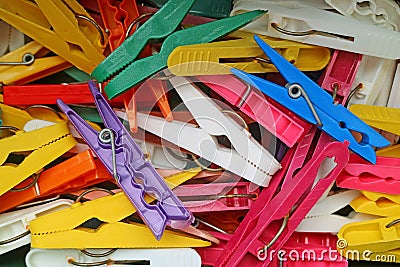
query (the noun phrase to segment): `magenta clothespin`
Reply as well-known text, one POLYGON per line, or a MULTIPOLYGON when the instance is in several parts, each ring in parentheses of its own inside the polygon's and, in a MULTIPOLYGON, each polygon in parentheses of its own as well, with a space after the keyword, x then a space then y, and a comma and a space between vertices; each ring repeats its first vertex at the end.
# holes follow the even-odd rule
POLYGON ((307 133, 311 126, 311 125, 306 122, 284 107, 269 99, 259 91, 253 88, 239 80, 232 75, 208 75, 206 76, 198 76, 197 79, 205 84, 233 105, 237 106, 243 112, 268 130, 288 146, 291 147, 295 144, 307 133))
POLYGON ((180 185, 174 189, 174 192, 183 203, 185 207, 189 209, 192 213, 217 211, 240 210, 245 210, 250 208, 257 198, 259 194, 259 187, 253 188, 250 182, 240 182, 238 183, 219 183, 197 184, 180 185))
POLYGON ((319 83, 323 89, 327 90, 331 92, 336 95, 335 99, 338 103, 343 104, 345 103, 347 99, 352 88, 351 87, 356 75, 357 71, 362 59, 362 55, 350 52, 338 50, 335 50, 332 57, 330 62, 326 70, 320 79, 319 83))
POLYGON ((356 155, 351 155, 349 162, 342 173, 341 173, 337 179, 337 184, 339 187, 352 189, 369 191, 390 194, 400 194, 400 159, 388 157, 378 156, 376 165, 370 164, 356 155))
MULTIPOLYGON (((277 251, 281 249, 303 219, 320 198, 332 184, 348 162, 348 143, 332 142, 327 145, 321 152, 310 159, 291 181, 286 184, 268 203, 264 202, 260 211, 256 213, 250 209, 249 213, 253 218, 243 220, 242 224, 246 222, 248 225, 243 227, 246 231, 238 233, 239 238, 231 238, 220 257, 218 258, 215 266, 239 266, 244 261, 251 264, 250 266, 268 266, 272 259, 267 255, 269 251, 273 250, 277 251), (319 177, 319 170, 325 160, 332 160, 337 164, 329 173, 319 177), (314 185, 314 181, 319 181, 314 185)), ((257 204, 258 200, 253 205, 257 204)))

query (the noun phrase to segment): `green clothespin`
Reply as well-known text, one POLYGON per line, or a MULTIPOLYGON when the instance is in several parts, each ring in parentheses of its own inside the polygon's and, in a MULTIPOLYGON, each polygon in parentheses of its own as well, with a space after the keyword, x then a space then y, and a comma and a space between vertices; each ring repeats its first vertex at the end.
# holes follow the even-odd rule
MULTIPOLYGON (((231 32, 242 27, 256 18, 265 13, 265 11, 257 10, 218 20, 197 26, 174 32, 165 39, 159 53, 130 63, 123 58, 113 56, 110 61, 108 57, 98 66, 92 74, 98 80, 116 74, 116 76, 105 86, 105 91, 109 99, 112 99, 166 67, 169 54, 178 46, 206 43, 210 42, 231 32), (109 75, 96 75, 102 71, 109 75), (106 61, 110 62, 109 65, 106 61)), ((125 42, 110 55, 111 57, 119 48, 123 51, 130 51, 130 44, 125 42)), ((145 28, 151 20, 149 20, 139 29, 145 28)), ((133 34, 130 39, 140 38, 133 34)), ((152 25, 147 27, 154 27, 152 25)))
POLYGON ((97 109, 98 108, 85 106, 75 105, 70 105, 71 108, 76 112, 85 120, 87 120, 96 123, 103 123, 103 121, 100 116, 97 109))
POLYGON ((101 82, 107 81, 110 77, 119 72, 126 66, 133 62, 150 40, 158 40, 167 36, 175 31, 193 4, 194 0, 169 0, 166 4, 145 23, 140 27, 130 36, 102 62, 95 68, 91 75, 92 77, 101 82))
MULTIPOLYGON (((194 15, 218 19, 229 17, 232 7, 232 0, 196 0, 193 5, 189 11, 189 13, 194 15)), ((163 6, 169 0, 151 0, 151 3, 155 5, 159 8, 163 6)))

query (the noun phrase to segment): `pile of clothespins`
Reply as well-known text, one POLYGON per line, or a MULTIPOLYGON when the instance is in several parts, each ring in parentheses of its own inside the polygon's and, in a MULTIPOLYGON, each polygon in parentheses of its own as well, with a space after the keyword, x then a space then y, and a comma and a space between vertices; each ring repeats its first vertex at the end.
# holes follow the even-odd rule
POLYGON ((56 267, 71 266, 151 266, 160 267, 253 266, 377 266, 381 263, 400 263, 400 62, 400 7, 398 1, 386 0, 357 1, 313 0, 299 1, 213 0, 14 0, 0 2, 0 83, 0 266, 56 267))

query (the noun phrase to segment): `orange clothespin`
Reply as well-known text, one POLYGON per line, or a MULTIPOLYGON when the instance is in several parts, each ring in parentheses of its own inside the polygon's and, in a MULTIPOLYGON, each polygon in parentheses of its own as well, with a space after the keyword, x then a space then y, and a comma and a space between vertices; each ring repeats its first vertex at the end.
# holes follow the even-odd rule
POLYGON ((86 150, 63 162, 34 176, 32 179, 28 179, 24 181, 17 186, 0 197, 0 212, 8 210, 19 205, 36 199, 58 194, 62 194, 72 190, 88 187, 108 180, 112 180, 112 177, 98 160, 94 158, 90 150, 86 150))

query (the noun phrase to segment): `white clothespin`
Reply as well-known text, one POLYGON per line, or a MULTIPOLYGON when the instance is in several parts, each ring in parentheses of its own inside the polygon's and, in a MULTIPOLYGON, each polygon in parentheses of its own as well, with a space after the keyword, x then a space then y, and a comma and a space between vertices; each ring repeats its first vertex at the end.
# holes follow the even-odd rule
POLYGON ((350 190, 329 196, 321 200, 316 204, 299 225, 296 230, 298 232, 322 232, 337 233, 342 226, 348 223, 361 221, 378 218, 377 216, 364 214, 361 213, 351 212, 347 217, 333 214, 335 212, 341 209, 350 204, 352 200, 361 195, 361 193, 355 190, 350 190))
POLYGON ((386 106, 391 88, 396 66, 396 61, 380 58, 367 56, 363 56, 362 60, 351 88, 355 88, 358 84, 362 83, 363 87, 356 92, 349 100, 350 105, 355 104, 375 105, 386 106))
POLYGON ((137 113, 138 126, 170 142, 199 156, 260 186, 268 186, 271 176, 282 167, 279 162, 264 148, 255 140, 251 136, 247 130, 237 123, 231 118, 222 113, 218 106, 185 78, 175 76, 169 79, 169 80, 200 127, 177 121, 168 122, 163 118, 137 113), (233 149, 220 146, 217 142, 215 136, 226 136, 229 140, 233 149))
POLYGON ((272 4, 267 1, 238 0, 230 14, 233 15, 256 9, 268 10, 267 13, 258 19, 246 25, 243 29, 254 33, 316 45, 373 56, 389 59, 396 59, 400 58, 400 51, 397 46, 400 42, 400 33, 382 28, 362 22, 350 17, 346 17, 335 13, 311 7, 293 8, 289 8, 272 4))
MULTIPOLYGON (((173 248, 171 249, 118 249, 107 256, 97 257, 91 257, 83 253, 79 250, 71 249, 59 249, 55 250, 45 249, 31 249, 26 256, 25 261, 27 267, 56 267, 79 266, 134 266, 165 267, 201 267, 201 259, 199 255, 194 249, 188 248, 173 248)), ((93 249, 89 251, 94 254, 104 253, 104 250, 100 249, 93 249)))
POLYGON ((396 108, 400 108, 400 62, 397 66, 395 75, 392 86, 390 92, 389 99, 387 105, 387 107, 396 108))
POLYGON ((400 6, 392 0, 371 0, 367 1, 351 0, 325 0, 326 3, 339 12, 343 15, 347 16, 351 16, 358 20, 392 30, 399 31, 400 29, 400 6))
POLYGON ((7 252, 22 246, 30 243, 29 224, 30 221, 40 216, 63 209, 71 206, 73 202, 72 200, 60 199, 45 204, 11 212, 4 213, 0 215, 0 254, 3 254, 7 252))
POLYGON ((0 38, 0 56, 6 54, 6 53, 14 50, 24 45, 25 40, 24 39, 24 34, 15 28, 4 21, 0 20, 0 31, 2 34, 2 38, 0 38))

